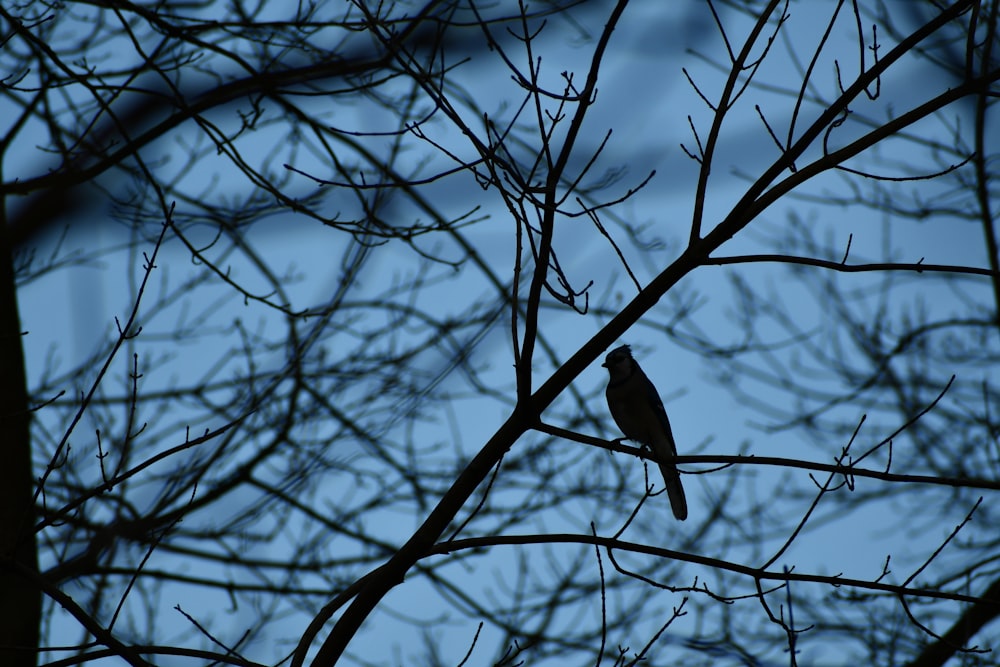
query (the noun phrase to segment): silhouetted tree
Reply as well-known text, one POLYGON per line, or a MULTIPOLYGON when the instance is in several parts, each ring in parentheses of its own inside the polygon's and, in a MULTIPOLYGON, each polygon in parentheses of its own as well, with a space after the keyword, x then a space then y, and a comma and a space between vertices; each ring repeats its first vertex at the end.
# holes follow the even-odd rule
POLYGON ((996 3, 827 2, 585 3, 351 3, 42 4, 3 6, 2 338, 3 441, 9 454, 0 482, 0 652, 6 664, 293 664, 787 664, 991 664, 996 635, 984 629, 1000 610, 995 507, 1000 452, 995 384, 1000 302, 990 110, 997 93, 996 3), (674 522, 650 453, 620 438, 607 414, 597 360, 624 336, 659 387, 674 421, 691 518, 674 522), (987 242, 960 240, 973 224, 987 242))

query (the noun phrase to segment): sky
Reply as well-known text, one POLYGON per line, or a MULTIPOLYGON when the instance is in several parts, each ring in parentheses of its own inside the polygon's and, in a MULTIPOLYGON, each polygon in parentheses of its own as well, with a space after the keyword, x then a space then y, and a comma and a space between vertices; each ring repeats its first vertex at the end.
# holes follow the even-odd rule
MULTIPOLYGON (((725 55, 704 3, 633 3, 613 36, 578 152, 589 156, 611 130, 609 145, 590 178, 616 170, 621 177, 598 196, 618 197, 656 171, 646 186, 603 218, 643 286, 679 255, 688 237, 699 167, 685 152, 696 145, 691 125, 705 138, 711 118, 688 76, 710 100, 717 98, 724 77, 712 63, 725 55)), ((494 293, 483 272, 457 271, 442 261, 426 269, 420 253, 455 261, 463 255, 456 243, 435 235, 361 250, 306 215, 280 211, 238 231, 243 247, 220 240, 207 212, 214 203, 269 203, 226 154, 214 153, 204 128, 187 122, 143 154, 160 178, 190 198, 177 202, 186 235, 253 295, 267 295, 271 276, 284 276, 282 294, 265 297, 297 309, 321 308, 344 288, 349 257, 361 267, 346 293, 359 304, 424 275, 429 285, 414 304, 441 318, 461 317, 494 293), (189 147, 200 145, 195 165, 184 158, 189 147)), ((737 278, 760 293, 759 313, 782 301, 821 346, 830 320, 829 306, 787 267, 764 265, 703 266, 689 275, 618 342, 629 344, 664 399, 681 454, 757 454, 830 462, 845 441, 840 432, 822 442, 799 430, 782 429, 751 400, 786 402, 795 398, 746 377, 735 385, 724 358, 706 358, 692 341, 702 331, 721 345, 740 341, 737 278), (691 316, 672 322, 684 304, 698 304, 691 316)), ((142 352, 142 391, 150 394, 210 378, 233 378, 245 369, 239 346, 251 348, 263 370, 286 364, 288 320, 257 300, 244 298, 219 279, 210 279, 185 245, 169 238, 159 253, 141 318, 142 336, 112 367, 101 396, 128 394, 131 351, 142 352), (171 331, 190 329, 194 335, 171 340, 171 331)), ((68 225, 65 239, 41 242, 37 255, 79 259, 67 268, 31 278, 19 290, 29 379, 33 387, 57 387, 59 374, 106 353, 133 302, 157 225, 154 217, 131 229, 113 220, 114 206, 86 211, 93 219, 68 225)), ((850 198, 850 177, 828 172, 779 202, 724 247, 723 256, 787 251, 791 218, 835 250, 850 247, 852 261, 894 259, 932 264, 987 264, 980 229, 955 217, 906 222, 850 203, 829 206, 818 197, 850 198)), ((747 93, 725 123, 705 202, 705 228, 723 219, 757 173, 778 155, 754 104, 774 127, 788 127, 790 99, 786 95, 804 64, 789 56, 817 42, 832 3, 791 3, 786 26, 756 77, 766 88, 747 93)), ((511 401, 483 394, 459 371, 442 373, 450 347, 431 347, 408 361, 427 386, 439 386, 455 400, 447 406, 417 406, 431 415, 411 424, 394 412, 393 395, 358 407, 331 379, 329 387, 390 441, 410 436, 425 444, 436 467, 472 455, 509 415, 511 401)), ((774 567, 860 578, 875 577, 890 551, 904 566, 921 562, 954 526, 931 522, 925 535, 909 535, 891 498, 865 507, 865 515, 827 513, 774 567)), ((555 242, 565 274, 579 287, 590 281, 593 310, 584 316, 565 308, 544 308, 542 326, 562 363, 636 294, 608 242, 584 216, 559 220, 555 242)), ((447 619, 433 628, 446 664, 457 664, 467 648, 475 621, 454 618, 428 581, 415 577, 393 592, 350 650, 373 665, 421 662, 419 635, 404 619, 411 616, 447 619)), ((270 171, 292 197, 332 191, 303 176, 339 178, 312 141, 289 142, 280 110, 266 101, 259 129, 232 144, 246 162, 270 171)), ((486 265, 506 280, 514 260, 512 223, 495 191, 484 191, 464 172, 431 184, 421 192, 455 217, 471 211, 485 221, 464 229, 486 265)), ((704 519, 706 507, 735 483, 738 502, 760 500, 788 478, 783 470, 760 468, 745 476, 685 475, 691 518, 685 525, 668 525, 666 539, 717 557, 749 557, 782 542, 779 534, 767 545, 734 545, 717 536, 691 545, 683 531, 704 519)), ((565 70, 582 82, 602 19, 595 3, 573 24, 553 17, 538 47, 544 85, 558 90, 565 70)), ((454 71, 455 99, 467 94, 476 108, 459 107, 469 125, 480 128, 478 110, 504 120, 523 92, 493 53, 478 52, 454 71)), ((252 626, 258 609, 230 606, 226 595, 168 591, 159 610, 127 609, 130 620, 152 622, 167 638, 191 633, 190 623, 171 609, 197 610, 221 633, 252 626)), ((834 146, 858 135, 867 119, 887 118, 930 89, 948 87, 927 63, 914 58, 882 80, 882 98, 856 108, 856 117, 830 136, 834 146)), ((182 429, 215 428, 240 410, 239 397, 219 392, 217 413, 175 401, 169 413, 144 413, 151 450, 177 443, 182 429)), ((573 464, 553 483, 564 490, 596 470, 642 480, 640 463, 600 451, 566 455, 576 443, 558 442, 539 459, 548 465, 573 464)), ((498 394, 512 396, 511 340, 506 322, 483 329, 473 357, 486 368, 477 378, 498 394)), ((519 577, 524 553, 502 547, 480 566, 453 565, 455 580, 490 596, 519 577)), ((388 133, 394 118, 363 101, 324 108, 320 98, 314 108, 333 126, 388 133)), ((310 618, 310 610, 283 608, 254 655, 265 662, 286 655, 310 618)), ((901 280, 898 303, 939 313, 963 312, 950 285, 901 280)), ((84 480, 97 480, 90 438, 95 429, 119 426, 127 418, 119 405, 89 414, 72 438, 84 480)), ((584 431, 591 436, 619 437, 602 404, 606 372, 596 363, 572 382, 605 421, 584 431)), ((390 504, 369 518, 388 545, 403 541, 427 514, 390 504)), ((594 515, 538 517, 547 530, 585 531, 589 519, 610 534, 623 520, 621 506, 587 507, 594 515)), ((928 158, 908 142, 889 142, 864 163, 898 174, 928 158)), ((312 352, 336 358, 348 350, 363 350, 372 322, 318 339, 312 352)), ((25 132, 5 157, 4 174, 16 173, 21 156, 30 174, 45 173, 47 159, 25 132)), ((406 152, 416 173, 429 174, 450 164, 428 144, 409 139, 406 152)), ((930 119, 914 128, 918 136, 947 143, 951 121, 970 122, 971 109, 958 106, 954 116, 930 119)), ((447 122, 428 122, 427 137, 467 159, 473 148, 447 122)), ((895 187, 893 195, 949 202, 949 185, 925 181, 895 187)), ((379 476, 379 459, 362 443, 338 444, 337 456, 379 476)), ((828 99, 836 89, 833 55, 817 62, 811 95, 828 99)), ((859 300, 859 309, 877 306, 878 278, 838 276, 838 284, 872 298, 859 300)), ((833 644, 806 642, 803 656, 821 665, 847 664, 833 644)), ((849 62, 853 23, 845 19, 830 34, 830 52, 849 62)), ((332 474, 328 486, 309 498, 318 508, 346 502, 350 494, 332 474)), ((859 434, 868 447, 899 425, 878 412, 859 434)), ((787 348, 787 331, 765 317, 756 331, 760 342, 787 348)), ((692 613, 671 626, 665 644, 680 645, 704 617, 692 613)), ((246 108, 239 104, 214 111, 207 119, 220 128, 235 127, 246 108)), ((728 6, 719 10, 730 35, 742 40, 749 19, 728 6)), ((667 501, 657 496, 629 539, 658 541, 644 532, 667 501)), ((156 553, 149 566, 196 574, 179 555, 156 553)), ((57 614, 48 636, 71 642, 79 634, 73 621, 57 614)), ((132 498, 139 508, 156 502, 163 481, 155 476, 132 498)), ((574 403, 564 396, 543 416, 559 426, 572 417, 574 403)), ((383 210, 389 221, 422 217, 414 205, 395 201, 383 210)), ((989 304, 989 283, 974 279, 962 288, 972 302, 989 304)), ((655 599, 642 623, 655 626, 677 599, 655 599)), ((357 202, 329 193, 325 203, 347 218, 357 214, 357 202)), ((476 663, 489 663, 501 636, 487 628, 476 663)), ((384 346, 426 335, 413 322, 405 321, 384 346)), ((265 558, 286 558, 279 539, 250 547, 265 558)), ((537 387, 556 366, 541 354, 533 371, 537 387)), ((296 329, 306 335, 331 324, 316 317, 296 329)), ((313 424, 316 440, 339 433, 336 425, 313 424)), ((226 503, 234 515, 255 500, 252 494, 226 503)), ((40 429, 56 435, 61 427, 42 413, 40 429)), ((678 576, 713 576, 705 569, 686 565, 678 576)), ((848 421, 862 417, 855 404, 837 411, 848 421)), ((976 384, 990 374, 986 368, 958 380, 976 384)), ((816 110, 807 104, 796 126, 804 128, 816 110)), ((263 516, 260 523, 283 529, 279 516, 263 516)), ((838 379, 819 376, 816 387, 835 387, 838 379)), ((496 491, 495 503, 523 501, 496 491)), ((266 472, 279 484, 283 470, 277 465, 266 472)), ((968 509, 959 503, 948 516, 960 519, 968 509)), ((489 525, 472 524, 474 534, 489 534, 489 525)), ((82 27, 87 8, 73 6, 82 27)), ((62 383, 71 396, 87 389, 62 383)), ((774 508, 784 518, 799 508, 774 508)), ((886 51, 893 37, 879 33, 886 51)), ((524 446, 545 441, 532 434, 524 446)))

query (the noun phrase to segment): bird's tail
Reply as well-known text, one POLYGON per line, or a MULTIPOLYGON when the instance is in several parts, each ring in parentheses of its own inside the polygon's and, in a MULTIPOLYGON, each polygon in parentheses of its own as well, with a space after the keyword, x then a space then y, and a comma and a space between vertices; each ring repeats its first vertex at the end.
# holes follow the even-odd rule
POLYGON ((688 512, 686 500, 679 473, 674 465, 666 464, 660 464, 660 469, 664 479, 665 486, 673 513, 677 520, 683 521, 687 518, 688 512))
POLYGON ((657 442, 654 438, 653 450, 659 460, 659 465, 673 513, 677 520, 683 521, 687 518, 688 512, 686 500, 681 481, 680 475, 675 464, 662 462, 666 458, 677 455, 672 440, 665 442, 661 441, 657 442))

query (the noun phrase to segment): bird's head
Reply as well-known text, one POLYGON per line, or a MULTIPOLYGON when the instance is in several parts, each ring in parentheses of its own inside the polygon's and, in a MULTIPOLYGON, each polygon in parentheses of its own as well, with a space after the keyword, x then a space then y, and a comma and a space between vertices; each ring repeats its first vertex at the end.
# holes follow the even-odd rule
POLYGON ((602 366, 608 369, 612 381, 622 380, 629 377, 633 372, 635 363, 629 345, 623 345, 608 353, 602 366))

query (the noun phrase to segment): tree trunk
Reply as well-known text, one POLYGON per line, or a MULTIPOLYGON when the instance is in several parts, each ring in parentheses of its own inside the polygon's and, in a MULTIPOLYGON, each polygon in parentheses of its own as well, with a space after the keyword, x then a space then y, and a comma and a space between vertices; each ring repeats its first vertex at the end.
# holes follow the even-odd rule
POLYGON ((15 667, 32 667, 37 664, 41 601, 40 590, 30 578, 24 576, 24 570, 36 572, 38 568, 36 541, 34 529, 33 479, 26 378, 12 257, 5 224, 0 224, 0 449, 2 456, 0 467, 0 664, 15 667))

